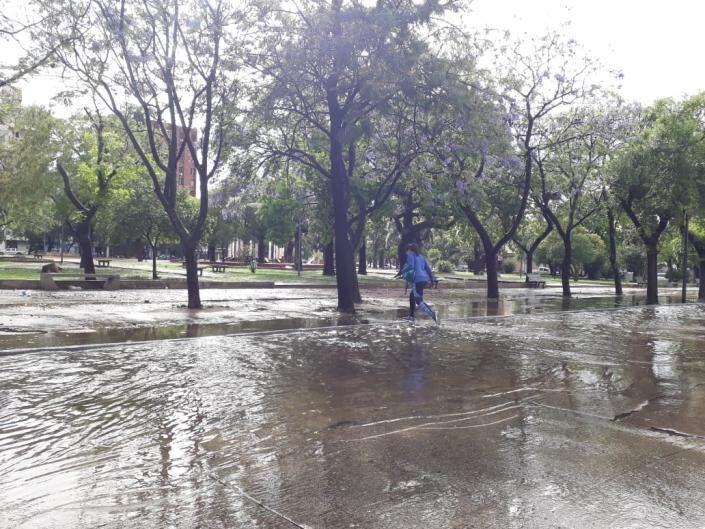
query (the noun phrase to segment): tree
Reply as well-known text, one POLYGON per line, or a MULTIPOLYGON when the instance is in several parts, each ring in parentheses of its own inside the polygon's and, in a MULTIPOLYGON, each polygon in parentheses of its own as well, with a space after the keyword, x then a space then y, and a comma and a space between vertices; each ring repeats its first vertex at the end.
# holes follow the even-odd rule
POLYGON ((108 126, 104 117, 97 110, 93 111, 86 110, 86 120, 73 119, 74 126, 64 127, 66 133, 62 135, 61 142, 65 149, 65 153, 57 158, 56 167, 62 181, 64 194, 75 211, 74 220, 67 214, 67 223, 78 240, 81 257, 80 265, 88 275, 96 272, 93 257, 93 235, 97 213, 110 198, 120 171, 126 169, 128 148, 124 135, 118 134, 108 126))
POLYGON ((54 66, 53 58, 57 48, 70 44, 70 39, 65 37, 56 41, 55 45, 45 49, 41 45, 37 45, 37 36, 36 29, 41 27, 44 21, 40 18, 27 18, 26 14, 32 12, 28 10, 12 9, 8 2, 2 1, 0 5, 0 43, 9 57, 16 56, 17 60, 6 63, 0 63, 0 88, 8 86, 25 77, 34 73, 45 66, 54 66))
POLYGON ((705 139, 705 132, 702 126, 705 98, 701 95, 681 102, 661 99, 639 116, 638 131, 634 138, 621 148, 612 164, 611 190, 635 228, 646 250, 647 264, 647 304, 658 304, 657 266, 660 239, 672 220, 678 216, 684 207, 692 210, 693 202, 698 196, 698 187, 702 174, 701 163, 695 155, 705 139))
POLYGON ((525 216, 525 219, 517 232, 511 240, 526 254, 526 273, 529 274, 533 272, 533 262, 536 251, 541 244, 553 231, 553 222, 543 214, 540 207, 535 207, 535 209, 525 216))
POLYGON ((57 210, 53 201, 59 194, 55 181, 50 177, 52 164, 60 146, 54 133, 57 123, 49 111, 39 107, 16 108, 9 110, 6 115, 12 115, 12 128, 17 137, 6 143, 0 142, 0 234, 7 228, 19 235, 42 234, 61 224, 62 220, 57 215, 57 210))
POLYGON ((478 234, 485 253, 487 276, 487 297, 496 299, 499 295, 497 258, 503 247, 513 239, 523 219, 529 201, 535 161, 534 153, 541 139, 537 133, 551 115, 584 101, 598 89, 590 80, 596 68, 590 59, 577 57, 577 44, 554 33, 539 39, 532 39, 528 42, 507 42, 490 49, 495 58, 492 77, 477 68, 473 53, 489 53, 482 46, 468 54, 467 49, 473 50, 472 43, 464 39, 455 48, 451 63, 455 68, 456 87, 450 92, 451 97, 442 133, 436 135, 435 150, 439 163, 444 165, 450 180, 446 188, 456 192, 452 195, 459 210, 478 234))
POLYGON ((699 281, 698 300, 703 301, 705 300, 705 223, 702 218, 696 218, 689 221, 688 240, 697 253, 698 259, 698 273, 699 281))
POLYGON ((62 64, 72 71, 118 119, 151 179, 154 192, 165 211, 182 245, 186 263, 189 308, 201 308, 196 253, 208 221, 209 183, 219 169, 231 139, 226 137, 230 131, 236 131, 233 101, 237 96, 238 52, 242 27, 246 24, 246 12, 224 0, 155 0, 148 2, 121 0, 117 3, 104 0, 41 3, 40 7, 47 18, 48 47, 53 46, 67 34, 72 40, 72 45, 58 48, 57 55, 62 64), (185 152, 192 159, 197 173, 199 203, 198 216, 189 225, 180 214, 177 199, 178 172, 185 152), (124 95, 133 106, 124 104, 124 95))
MULTIPOLYGON (((141 170, 123 189, 127 192, 112 204, 110 212, 113 219, 111 238, 116 241, 127 243, 133 243, 135 238, 145 242, 150 247, 152 258, 152 280, 158 280, 157 262, 159 245, 169 243, 178 239, 160 202, 152 191, 148 176, 141 170)), ((187 199, 183 190, 179 195, 178 200, 183 201, 187 199)))
MULTIPOLYGON (((401 94, 404 81, 417 63, 425 47, 415 32, 417 27, 427 25, 432 15, 446 7, 437 1, 418 4, 408 0, 395 3, 379 2, 370 7, 354 2, 312 0, 301 9, 275 11, 263 24, 262 33, 265 40, 260 47, 263 54, 256 57, 257 68, 271 83, 263 104, 268 110, 269 137, 262 141, 263 149, 273 156, 286 157, 316 171, 327 181, 333 218, 338 310, 345 312, 354 312, 356 278, 350 232, 349 209, 352 197, 352 182, 358 160, 358 149, 362 137, 374 126, 377 114, 401 94)), ((365 233, 361 211, 353 229, 357 233, 365 233)))
POLYGON ((549 122, 545 136, 546 152, 542 146, 535 150, 534 155, 539 174, 539 190, 537 201, 543 213, 562 239, 564 247, 564 260, 561 270, 563 296, 571 297, 570 272, 572 260, 572 237, 574 230, 582 225, 600 209, 603 196, 604 183, 602 178, 608 154, 607 146, 609 139, 605 115, 592 109, 580 109, 558 116, 549 122))

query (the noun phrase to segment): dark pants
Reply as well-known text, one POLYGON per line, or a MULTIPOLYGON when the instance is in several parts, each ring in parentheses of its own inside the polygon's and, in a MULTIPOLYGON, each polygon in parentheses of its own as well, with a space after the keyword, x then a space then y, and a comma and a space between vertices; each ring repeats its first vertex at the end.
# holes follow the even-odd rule
POLYGON ((426 286, 426 282, 415 283, 415 287, 416 292, 419 296, 418 301, 414 294, 414 289, 412 288, 410 292, 410 316, 414 317, 415 313, 415 309, 418 302, 419 304, 423 299, 423 295, 424 287, 426 286))

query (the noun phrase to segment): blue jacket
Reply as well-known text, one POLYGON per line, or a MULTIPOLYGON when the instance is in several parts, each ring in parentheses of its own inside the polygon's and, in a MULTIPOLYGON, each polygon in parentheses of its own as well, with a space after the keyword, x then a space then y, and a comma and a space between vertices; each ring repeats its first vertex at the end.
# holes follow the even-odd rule
POLYGON ((433 273, 425 258, 421 255, 416 255, 412 253, 407 258, 407 262, 402 270, 400 275, 412 269, 414 270, 414 283, 430 282, 433 277, 433 273))

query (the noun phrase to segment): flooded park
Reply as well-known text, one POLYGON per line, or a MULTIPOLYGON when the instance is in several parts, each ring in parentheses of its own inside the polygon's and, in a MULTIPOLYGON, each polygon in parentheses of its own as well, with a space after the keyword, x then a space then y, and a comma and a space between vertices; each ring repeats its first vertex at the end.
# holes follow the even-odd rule
POLYGON ((692 67, 692 50, 705 49, 705 1, 662 2, 475 0, 0 0, 0 413, 0 529, 705 529, 705 69, 692 67))
POLYGON ((423 319, 414 324, 398 320, 405 300, 398 291, 375 291, 354 318, 334 313, 334 290, 204 290, 205 309, 199 312, 177 307, 181 298, 173 292, 2 293, 0 303, 0 528, 115 528, 441 528, 701 528, 705 519, 705 304, 676 304, 666 291, 660 306, 644 306, 642 290, 615 299, 606 289, 590 288, 565 301, 554 291, 516 290, 497 303, 447 290, 430 296, 442 316, 440 328, 423 319))

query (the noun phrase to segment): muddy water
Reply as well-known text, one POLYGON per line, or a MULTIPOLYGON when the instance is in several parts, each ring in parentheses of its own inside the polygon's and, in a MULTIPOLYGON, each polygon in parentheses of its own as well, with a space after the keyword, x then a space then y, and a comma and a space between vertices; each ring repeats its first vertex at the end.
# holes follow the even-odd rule
MULTIPOLYGON (((273 295, 270 290, 229 291, 218 291, 205 300, 206 310, 190 311, 173 304, 176 295, 183 295, 173 291, 128 292, 118 295, 102 292, 83 292, 75 299, 60 293, 39 293, 29 298, 14 298, 14 304, 0 301, 0 355, 15 350, 23 351, 29 348, 158 340, 187 337, 198 337, 364 324, 401 319, 408 314, 406 297, 401 289, 385 292, 382 298, 372 298, 358 307, 358 315, 351 317, 334 312, 335 302, 329 291, 321 290, 312 295, 302 296, 299 292, 283 290, 273 295)), ((444 321, 490 316, 505 316, 575 310, 620 308, 643 305, 646 297, 639 291, 618 298, 607 294, 608 289, 593 289, 568 299, 563 298, 555 291, 519 291, 505 295, 500 301, 468 298, 467 291, 432 291, 427 297, 444 321)), ((661 299, 664 304, 679 303, 680 295, 664 294, 661 299)))
POLYGON ((442 327, 390 323, 249 336, 225 336, 106 345, 0 357, 0 528, 194 528, 238 527, 285 528, 588 528, 702 528, 705 512, 705 305, 530 314, 448 322, 442 327))

